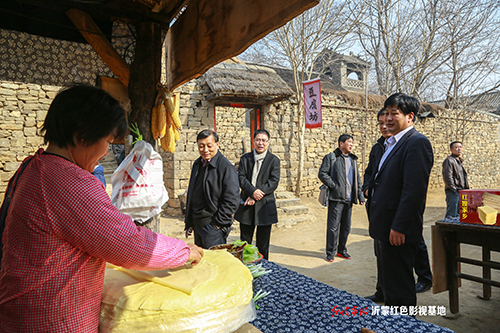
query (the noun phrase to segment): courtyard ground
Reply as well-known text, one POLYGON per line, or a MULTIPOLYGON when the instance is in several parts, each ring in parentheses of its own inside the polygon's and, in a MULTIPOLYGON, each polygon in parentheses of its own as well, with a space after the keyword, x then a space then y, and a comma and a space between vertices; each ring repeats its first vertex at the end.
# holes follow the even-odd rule
MULTIPOLYGON (((348 251, 353 259, 347 260, 336 257, 333 263, 325 262, 326 221, 327 209, 320 206, 315 198, 302 198, 302 204, 308 207, 315 216, 313 220, 299 223, 290 228, 274 228, 271 237, 270 260, 280 265, 342 290, 362 296, 372 295, 375 291, 376 277, 376 264, 373 249, 373 241, 368 234, 368 222, 364 206, 356 205, 353 210, 352 228, 348 243, 348 251)), ((455 319, 433 316, 417 316, 418 319, 451 329, 458 333, 489 333, 500 332, 500 289, 493 287, 491 300, 486 301, 475 297, 482 294, 482 284, 462 279, 462 286, 459 290, 460 308, 460 316, 455 319)), ((431 257, 431 226, 436 221, 443 218, 445 210, 444 190, 440 189, 429 190, 424 218, 424 237, 429 248, 429 254, 431 257)), ((431 306, 444 306, 449 310, 448 292, 433 294, 431 290, 417 295, 417 305, 431 306)), ((174 218, 162 218, 162 231, 170 236, 182 238, 183 220, 174 218)), ((462 244, 461 249, 463 256, 481 260, 481 248, 462 244)), ((465 273, 481 276, 481 268, 463 264, 461 270, 465 273)), ((500 281, 500 271, 492 270, 492 280, 500 281)), ((492 260, 500 262, 500 253, 492 252, 492 260)), ((238 239, 238 233, 233 232, 228 241, 238 239)), ((193 242, 192 236, 186 241, 193 242)))

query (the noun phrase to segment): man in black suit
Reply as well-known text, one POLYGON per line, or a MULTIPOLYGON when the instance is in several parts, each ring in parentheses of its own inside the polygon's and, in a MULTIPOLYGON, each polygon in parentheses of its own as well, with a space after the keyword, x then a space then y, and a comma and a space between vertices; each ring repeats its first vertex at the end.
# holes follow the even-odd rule
POLYGON ((374 238, 377 251, 377 266, 386 305, 393 306, 416 306, 416 294, 413 270, 418 249, 418 245, 422 238, 423 220, 427 190, 430 172, 433 164, 433 152, 429 140, 415 129, 413 125, 414 118, 419 110, 420 105, 417 99, 397 92, 386 100, 384 106, 386 110, 386 125, 389 132, 392 136, 385 141, 385 151, 372 175, 368 189, 368 211, 370 236, 374 238))
MULTIPOLYGON (((366 197, 368 196, 368 187, 373 173, 378 171, 379 162, 385 151, 385 140, 393 135, 387 131, 385 109, 384 107, 377 113, 377 119, 380 132, 382 136, 377 141, 370 151, 369 162, 364 174, 363 190, 366 197)), ((418 278, 416 286, 416 293, 427 291, 432 285, 432 275, 429 260, 427 247, 423 238, 423 236, 418 245, 414 269, 418 278)), ((364 297, 373 301, 374 302, 384 302, 384 298, 379 276, 379 272, 377 272, 376 294, 364 297)), ((377 249, 375 246, 375 255, 377 255, 377 249)), ((377 245, 375 241, 373 245, 377 245)))
POLYGON ((270 238, 272 224, 278 222, 276 203, 274 192, 278 186, 280 178, 280 162, 279 158, 268 151, 270 135, 265 129, 260 129, 254 132, 254 142, 255 150, 242 156, 238 168, 238 177, 241 190, 241 199, 240 206, 235 215, 235 219, 240 222, 240 234, 241 240, 251 244, 256 225, 257 226, 256 241, 256 245, 260 252, 266 260, 268 259, 270 238))

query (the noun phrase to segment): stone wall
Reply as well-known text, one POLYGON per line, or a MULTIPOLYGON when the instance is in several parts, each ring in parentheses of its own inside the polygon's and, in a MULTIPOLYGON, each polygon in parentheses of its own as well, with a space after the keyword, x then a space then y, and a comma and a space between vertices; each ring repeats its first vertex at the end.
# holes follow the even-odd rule
POLYGON ((40 130, 51 102, 60 87, 31 84, 8 82, 0 82, 0 193, 5 192, 8 181, 17 169, 23 160, 29 155, 33 154, 38 148, 43 147, 43 138, 40 134, 40 130))
MULTIPOLYGON (((195 141, 196 135, 201 129, 214 128, 214 108, 218 133, 220 138, 220 150, 234 165, 239 161, 239 157, 250 150, 251 144, 248 115, 245 109, 215 106, 204 99, 211 91, 201 78, 181 87, 181 107, 180 111, 183 127, 180 141, 177 145, 176 153, 171 156, 172 163, 166 158, 167 185, 171 199, 169 203, 170 208, 176 208, 180 205, 176 197, 187 189, 191 166, 194 160, 199 157, 195 141)), ((435 160, 430 179, 430 188, 442 188, 441 163, 449 154, 449 143, 457 139, 464 142, 464 164, 469 174, 471 186, 475 188, 497 188, 499 169, 496 162, 499 154, 499 117, 488 114, 471 113, 467 119, 459 118, 463 115, 451 110, 435 112, 435 117, 417 121, 416 128, 429 138, 433 147, 435 160), (467 135, 457 136, 453 122, 467 124, 467 135)), ((320 183, 317 177, 319 167, 325 155, 338 147, 337 140, 343 132, 354 136, 354 152, 358 157, 360 170, 364 170, 372 146, 379 137, 376 115, 379 109, 367 109, 346 102, 338 95, 323 95, 322 101, 323 113, 323 128, 305 130, 305 153, 302 189, 302 194, 308 196, 317 196, 320 183)), ((270 150, 281 159, 281 186, 288 191, 295 191, 299 159, 298 149, 296 104, 289 100, 262 107, 261 126, 271 132, 270 150)), ((168 209, 170 213, 174 213, 176 209, 168 209)))
MULTIPOLYGON (((74 83, 83 83, 95 85, 99 76, 113 77, 112 73, 89 44, 78 43, 53 39, 11 30, 0 29, 0 193, 4 193, 8 181, 24 158, 31 154, 44 145, 40 131, 47 111, 52 100, 61 87, 74 83)), ((129 64, 133 58, 134 46, 132 38, 119 38, 131 34, 127 25, 115 23, 113 27, 113 34, 117 37, 112 40, 114 47, 129 64)))
MULTIPOLYGON (((214 120, 220 139, 220 151, 235 165, 242 154, 250 151, 251 144, 248 109, 216 106, 205 98, 212 92, 201 76, 177 89, 181 94, 180 116, 182 123, 181 139, 177 144, 175 154, 161 152, 164 161, 165 183, 171 199, 168 203, 167 211, 172 214, 179 212, 178 196, 187 190, 192 163, 199 155, 196 144, 196 135, 201 129, 214 128, 214 120)), ((440 164, 449 153, 449 142, 458 139, 463 141, 465 166, 469 174, 471 186, 475 188, 497 188, 499 169, 496 162, 498 158, 499 117, 488 114, 471 113, 466 116, 451 110, 446 110, 416 124, 416 128, 429 138, 434 148, 435 160, 429 187, 443 187, 440 164), (459 136, 453 133, 466 133, 459 136)), ((0 193, 4 193, 8 180, 24 158, 44 146, 40 131, 49 105, 61 86, 29 83, 29 72, 24 72, 23 82, 5 79, 3 70, 0 74, 0 193)), ((324 156, 337 147, 337 137, 343 133, 354 135, 354 152, 359 158, 360 170, 364 170, 371 147, 378 137, 375 115, 378 109, 367 110, 357 105, 344 101, 340 96, 324 94, 322 99, 323 115, 323 128, 305 130, 305 153, 302 193, 307 196, 316 196, 320 183, 317 177, 318 169, 324 156)), ((271 133, 270 150, 281 159, 281 186, 288 191, 295 191, 298 168, 298 152, 296 104, 291 99, 261 108, 261 126, 271 133)), ((100 66, 88 69, 94 78, 101 74, 100 66)), ((60 57, 68 54, 67 50, 59 50, 60 57)))

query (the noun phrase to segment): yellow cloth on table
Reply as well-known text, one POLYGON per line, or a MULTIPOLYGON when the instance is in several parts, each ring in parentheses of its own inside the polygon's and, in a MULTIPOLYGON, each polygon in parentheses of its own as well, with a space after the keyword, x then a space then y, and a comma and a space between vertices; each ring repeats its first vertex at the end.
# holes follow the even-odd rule
POLYGON ((123 272, 140 281, 149 281, 184 292, 189 295, 191 295, 193 291, 204 283, 206 283, 217 275, 217 266, 208 262, 204 258, 197 266, 185 266, 173 269, 150 271, 142 271, 127 269, 107 263, 107 267, 116 269, 123 272))
MULTIPOLYGON (((101 307, 99 332, 224 332, 221 327, 236 329, 244 323, 252 320, 256 316, 251 302, 253 295, 251 273, 241 262, 225 250, 219 250, 213 251, 205 250, 204 259, 199 265, 185 269, 186 276, 202 271, 207 280, 202 283, 199 279, 186 277, 186 281, 195 281, 190 287, 172 288, 159 283, 140 281, 117 268, 106 268, 101 307), (192 289, 191 295, 178 289, 192 289), (216 272, 213 277, 205 272, 216 272), (207 269, 204 265, 212 268, 207 269)), ((152 271, 147 273, 157 274, 152 271)))

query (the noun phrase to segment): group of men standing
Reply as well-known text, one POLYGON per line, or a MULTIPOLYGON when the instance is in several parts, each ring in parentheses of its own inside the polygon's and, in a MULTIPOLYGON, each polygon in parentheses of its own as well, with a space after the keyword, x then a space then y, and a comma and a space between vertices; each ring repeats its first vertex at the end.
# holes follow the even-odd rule
POLYGON ((278 157, 268 151, 270 135, 266 130, 260 129, 254 132, 254 150, 242 156, 237 170, 233 165, 219 150, 219 139, 217 133, 211 130, 202 130, 197 137, 197 144, 200 156, 194 163, 192 168, 187 195, 186 205, 185 232, 187 238, 194 230, 195 244, 206 249, 216 245, 225 244, 231 228, 233 217, 240 222, 240 239, 251 244, 256 229, 256 245, 263 257, 268 260, 271 225, 278 222, 276 202, 274 193, 279 184, 280 174, 280 161, 278 157))
MULTIPOLYGON (((377 115, 379 129, 382 135, 370 152, 369 163, 365 171, 363 184, 359 182, 360 177, 357 169, 356 156, 352 154, 352 137, 345 134, 341 135, 338 140, 339 148, 324 157, 318 176, 322 183, 328 187, 330 192, 328 210, 327 227, 326 260, 330 262, 334 260, 334 255, 347 259, 351 258, 346 249, 346 243, 351 223, 350 219, 353 203, 359 202, 366 205, 369 221, 369 232, 374 241, 374 247, 377 263, 377 290, 375 294, 365 297, 376 302, 384 302, 389 306, 416 306, 416 293, 428 290, 432 285, 432 277, 427 248, 422 234, 423 228, 423 216, 430 173, 434 160, 432 147, 428 139, 414 128, 414 121, 420 106, 417 99, 401 93, 396 93, 388 98, 377 115), (414 270, 418 277, 416 285, 413 274, 414 270)), ((443 177, 446 185, 447 217, 458 217, 458 190, 468 188, 467 176, 460 157, 462 150, 462 142, 455 141, 450 144, 451 155, 443 162, 443 177)))
MULTIPOLYGON (((364 182, 361 182, 356 156, 352 153, 353 137, 345 133, 338 138, 338 148, 324 157, 318 174, 319 178, 329 189, 329 199, 327 225, 326 260, 332 262, 335 256, 350 260, 346 246, 351 224, 352 204, 366 204, 369 221, 369 234, 373 238, 377 265, 377 293, 366 298, 392 306, 416 306, 416 293, 428 290, 433 285, 427 249, 423 236, 423 217, 430 174, 434 159, 432 147, 428 139, 414 128, 414 122, 421 103, 415 98, 398 92, 388 98, 377 116, 381 136, 370 152, 369 163, 364 174, 364 182), (413 276, 414 269, 418 277, 416 285, 413 276)), ((225 244, 231 228, 233 216, 240 224, 240 238, 251 244, 256 229, 256 245, 264 258, 268 260, 271 227, 278 219, 274 193, 279 184, 280 174, 280 159, 268 151, 270 134, 262 129, 254 132, 254 150, 242 156, 237 169, 220 153, 218 134, 211 130, 202 130, 196 138, 200 156, 193 164, 187 196, 185 224, 186 238, 194 231, 195 244, 207 249, 215 245, 225 244)), ((450 144, 451 155, 443 162, 443 176, 446 186, 447 217, 458 217, 458 190, 468 188, 467 176, 461 160, 462 144, 458 140, 450 144)))

